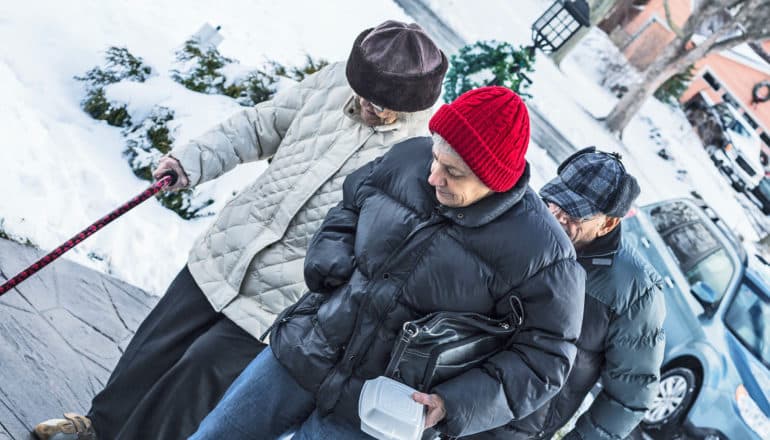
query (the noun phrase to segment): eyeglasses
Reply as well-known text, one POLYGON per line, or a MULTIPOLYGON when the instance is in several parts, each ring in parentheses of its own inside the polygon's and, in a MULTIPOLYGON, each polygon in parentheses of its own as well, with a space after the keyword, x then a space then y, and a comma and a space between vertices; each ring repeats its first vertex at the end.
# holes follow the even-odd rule
POLYGON ((571 216, 558 205, 550 201, 546 201, 548 207, 551 212, 557 219, 561 217, 565 218, 565 222, 576 226, 590 221, 598 218, 599 214, 594 215, 587 217, 579 218, 575 218, 571 216))
POLYGON ((373 103, 374 102, 369 101, 369 102, 373 108, 377 113, 383 113, 386 109, 386 108, 373 103))

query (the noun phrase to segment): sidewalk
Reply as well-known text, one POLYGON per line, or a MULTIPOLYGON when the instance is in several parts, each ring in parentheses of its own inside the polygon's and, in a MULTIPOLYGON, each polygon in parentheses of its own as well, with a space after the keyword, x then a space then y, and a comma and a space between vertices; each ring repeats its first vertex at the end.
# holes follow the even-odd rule
MULTIPOLYGON (((95 393, 100 391, 135 330, 158 299, 137 288, 111 277, 64 259, 59 259, 0 298, 0 439, 31 439, 29 432, 33 426, 43 420, 61 415, 62 411, 86 412, 95 393)), ((43 255, 41 250, 0 239, 0 281, 10 278, 43 255)))

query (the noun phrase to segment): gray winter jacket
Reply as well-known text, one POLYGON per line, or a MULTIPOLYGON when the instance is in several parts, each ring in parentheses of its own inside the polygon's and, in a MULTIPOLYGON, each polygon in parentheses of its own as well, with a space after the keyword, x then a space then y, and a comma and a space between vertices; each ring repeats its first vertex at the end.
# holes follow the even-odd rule
POLYGON ((210 228, 197 239, 189 255, 188 264, 191 274, 214 308, 223 313, 251 335, 258 337, 270 326, 279 312, 296 301, 305 290, 302 269, 307 245, 329 209, 341 200, 343 179, 352 171, 386 152, 390 146, 406 138, 427 134, 430 110, 404 114, 393 124, 375 127, 366 126, 359 118, 357 104, 345 75, 345 63, 336 63, 325 68, 293 87, 281 91, 272 99, 240 112, 189 143, 171 151, 171 155, 179 160, 193 186, 218 177, 241 163, 273 157, 270 166, 226 205, 210 228))
POLYGON ((516 421, 498 430, 473 437, 473 439, 530 439, 549 438, 569 421, 593 386, 601 379, 602 390, 588 410, 580 417, 574 430, 567 435, 567 439, 618 440, 626 438, 641 420, 657 392, 660 367, 663 359, 665 338, 662 326, 665 315, 665 301, 660 287, 661 279, 648 263, 622 239, 621 226, 608 235, 592 242, 589 247, 578 252, 578 261, 586 271, 585 308, 581 335, 577 343, 578 351, 575 363, 562 390, 541 408, 523 420, 516 421))

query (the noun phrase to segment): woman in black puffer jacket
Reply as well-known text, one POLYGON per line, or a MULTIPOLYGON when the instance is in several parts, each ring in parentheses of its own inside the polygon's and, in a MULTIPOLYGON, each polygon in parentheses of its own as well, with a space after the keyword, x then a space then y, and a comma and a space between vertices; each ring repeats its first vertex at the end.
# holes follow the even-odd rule
POLYGON ((583 311, 585 271, 575 262, 575 252, 569 240, 541 200, 528 186, 529 172, 524 157, 529 138, 529 121, 525 105, 517 95, 502 86, 472 90, 438 111, 429 124, 434 138, 415 138, 396 145, 385 156, 351 174, 344 183, 343 203, 330 211, 310 246, 305 261, 305 280, 311 292, 284 313, 271 332, 271 350, 265 350, 241 375, 192 438, 275 438, 293 426, 301 425, 294 438, 370 438, 358 430, 357 400, 364 381, 383 375, 402 323, 439 311, 473 312, 490 316, 505 316, 510 295, 517 296, 524 308, 524 323, 510 346, 481 365, 434 387, 428 394, 416 393, 413 399, 429 407, 425 423, 448 435, 459 436, 484 431, 530 414, 560 389, 574 360, 583 311))

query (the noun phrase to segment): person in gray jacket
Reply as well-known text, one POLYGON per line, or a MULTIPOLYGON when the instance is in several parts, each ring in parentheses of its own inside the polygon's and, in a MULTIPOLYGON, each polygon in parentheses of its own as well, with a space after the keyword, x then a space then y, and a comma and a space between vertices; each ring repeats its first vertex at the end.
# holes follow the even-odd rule
POLYGON ((389 21, 364 31, 356 38, 347 62, 330 65, 291 88, 279 91, 273 99, 241 111, 188 144, 173 149, 153 173, 156 178, 171 169, 180 174, 175 189, 194 186, 222 175, 240 163, 272 158, 269 168, 224 206, 215 222, 194 244, 186 265, 135 334, 103 390, 95 396, 88 416, 69 413, 62 419, 46 420, 33 429, 39 439, 179 439, 190 435, 239 373, 266 346, 258 340, 284 308, 294 303, 304 291, 303 264, 307 245, 328 211, 342 199, 342 183, 349 173, 387 152, 392 145, 411 137, 427 135, 431 108, 438 98, 448 63, 446 57, 418 25, 389 21))
POLYGON ((665 315, 665 304, 659 275, 622 237, 621 218, 626 215, 640 191, 636 178, 626 172, 619 155, 602 152, 592 147, 577 152, 560 165, 557 177, 541 188, 540 195, 576 247, 578 261, 586 271, 585 304, 581 335, 577 343, 578 353, 570 374, 560 392, 538 410, 526 417, 496 430, 469 437, 475 440, 488 439, 547 439, 568 423, 598 380, 603 387, 588 410, 580 416, 575 427, 563 438, 571 440, 580 439, 617 440, 626 438, 638 424, 656 396, 664 352, 665 337, 662 326, 665 315))

